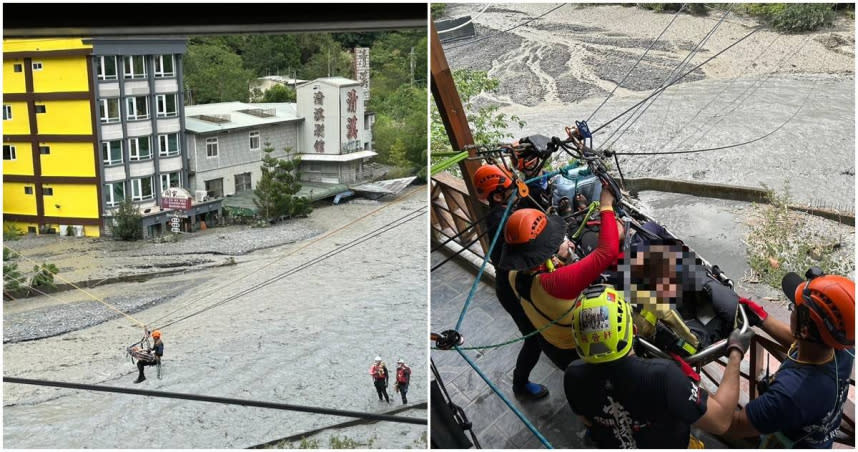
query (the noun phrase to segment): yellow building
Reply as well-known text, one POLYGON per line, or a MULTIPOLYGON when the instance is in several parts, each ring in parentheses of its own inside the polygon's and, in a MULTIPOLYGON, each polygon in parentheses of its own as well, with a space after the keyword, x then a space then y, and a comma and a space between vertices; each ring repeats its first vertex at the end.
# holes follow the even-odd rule
POLYGON ((3 215, 4 227, 10 224, 25 232, 44 233, 54 232, 81 233, 87 236, 99 236, 102 226, 100 173, 98 167, 95 101, 93 85, 92 46, 81 39, 10 39, 3 41, 3 215))

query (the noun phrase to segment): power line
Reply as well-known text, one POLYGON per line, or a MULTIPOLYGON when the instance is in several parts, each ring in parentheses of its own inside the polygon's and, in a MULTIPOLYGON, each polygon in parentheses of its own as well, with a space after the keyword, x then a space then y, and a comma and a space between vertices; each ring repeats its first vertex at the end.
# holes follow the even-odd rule
POLYGON ((525 25, 533 21, 543 17, 548 14, 566 5, 565 3, 546 11, 542 14, 538 16, 528 20, 522 23, 501 31, 475 40, 462 43, 458 45, 449 46, 446 50, 450 50, 461 47, 473 44, 492 37, 508 32, 525 25))
POLYGON ((187 400, 272 409, 349 417, 371 420, 403 423, 421 425, 427 425, 426 419, 361 412, 281 403, 230 398, 183 393, 126 388, 107 386, 22 378, 3 376, 3 382, 8 383, 55 387, 102 392, 117 393, 164 398, 187 400))

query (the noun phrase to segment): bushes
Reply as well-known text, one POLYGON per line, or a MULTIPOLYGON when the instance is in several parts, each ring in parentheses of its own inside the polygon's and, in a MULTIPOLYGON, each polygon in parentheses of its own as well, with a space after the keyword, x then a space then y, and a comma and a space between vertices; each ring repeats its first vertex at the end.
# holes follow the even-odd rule
POLYGON ((113 216, 113 222, 111 225, 111 232, 114 238, 126 241, 132 241, 142 238, 142 225, 141 227, 142 216, 133 203, 130 198, 126 198, 119 206, 113 216))
POLYGON ((786 33, 798 33, 808 31, 813 31, 824 26, 828 26, 833 22, 835 15, 833 4, 781 3, 772 3, 770 4, 750 4, 744 5, 744 10, 749 14, 760 18, 778 31, 786 33))

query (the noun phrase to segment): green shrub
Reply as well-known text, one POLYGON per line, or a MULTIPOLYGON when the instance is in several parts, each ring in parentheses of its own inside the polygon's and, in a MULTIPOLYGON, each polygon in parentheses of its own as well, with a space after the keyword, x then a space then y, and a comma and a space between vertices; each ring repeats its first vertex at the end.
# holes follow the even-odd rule
POLYGON ((669 11, 673 12, 677 11, 682 7, 682 3, 638 3, 637 5, 639 7, 657 12, 669 11))
POLYGON ((432 3, 430 7, 431 15, 433 20, 436 20, 441 17, 445 15, 447 4, 445 3, 432 3))
POLYGON ((22 234, 23 236, 23 231, 13 224, 9 223, 10 224, 5 225, 3 233, 3 241, 14 241, 19 239, 22 234))
POLYGON ((119 206, 113 216, 113 222, 111 225, 111 231, 114 238, 126 241, 133 241, 142 238, 142 216, 130 199, 125 199, 119 206))
POLYGON ((744 10, 749 14, 760 18, 778 31, 786 33, 798 33, 808 31, 813 31, 821 27, 830 25, 835 17, 833 4, 781 3, 773 3, 769 4, 744 4, 744 10))

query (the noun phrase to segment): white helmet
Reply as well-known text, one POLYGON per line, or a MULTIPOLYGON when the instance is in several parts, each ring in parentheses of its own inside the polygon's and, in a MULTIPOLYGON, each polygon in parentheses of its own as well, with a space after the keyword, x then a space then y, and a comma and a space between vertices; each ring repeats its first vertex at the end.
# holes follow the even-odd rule
POLYGON ((400 358, 397 362, 397 364, 404 364, 404 363, 403 359, 400 358))
POLYGON ((376 356, 374 361, 376 362, 380 362, 382 360, 380 356, 376 356))

